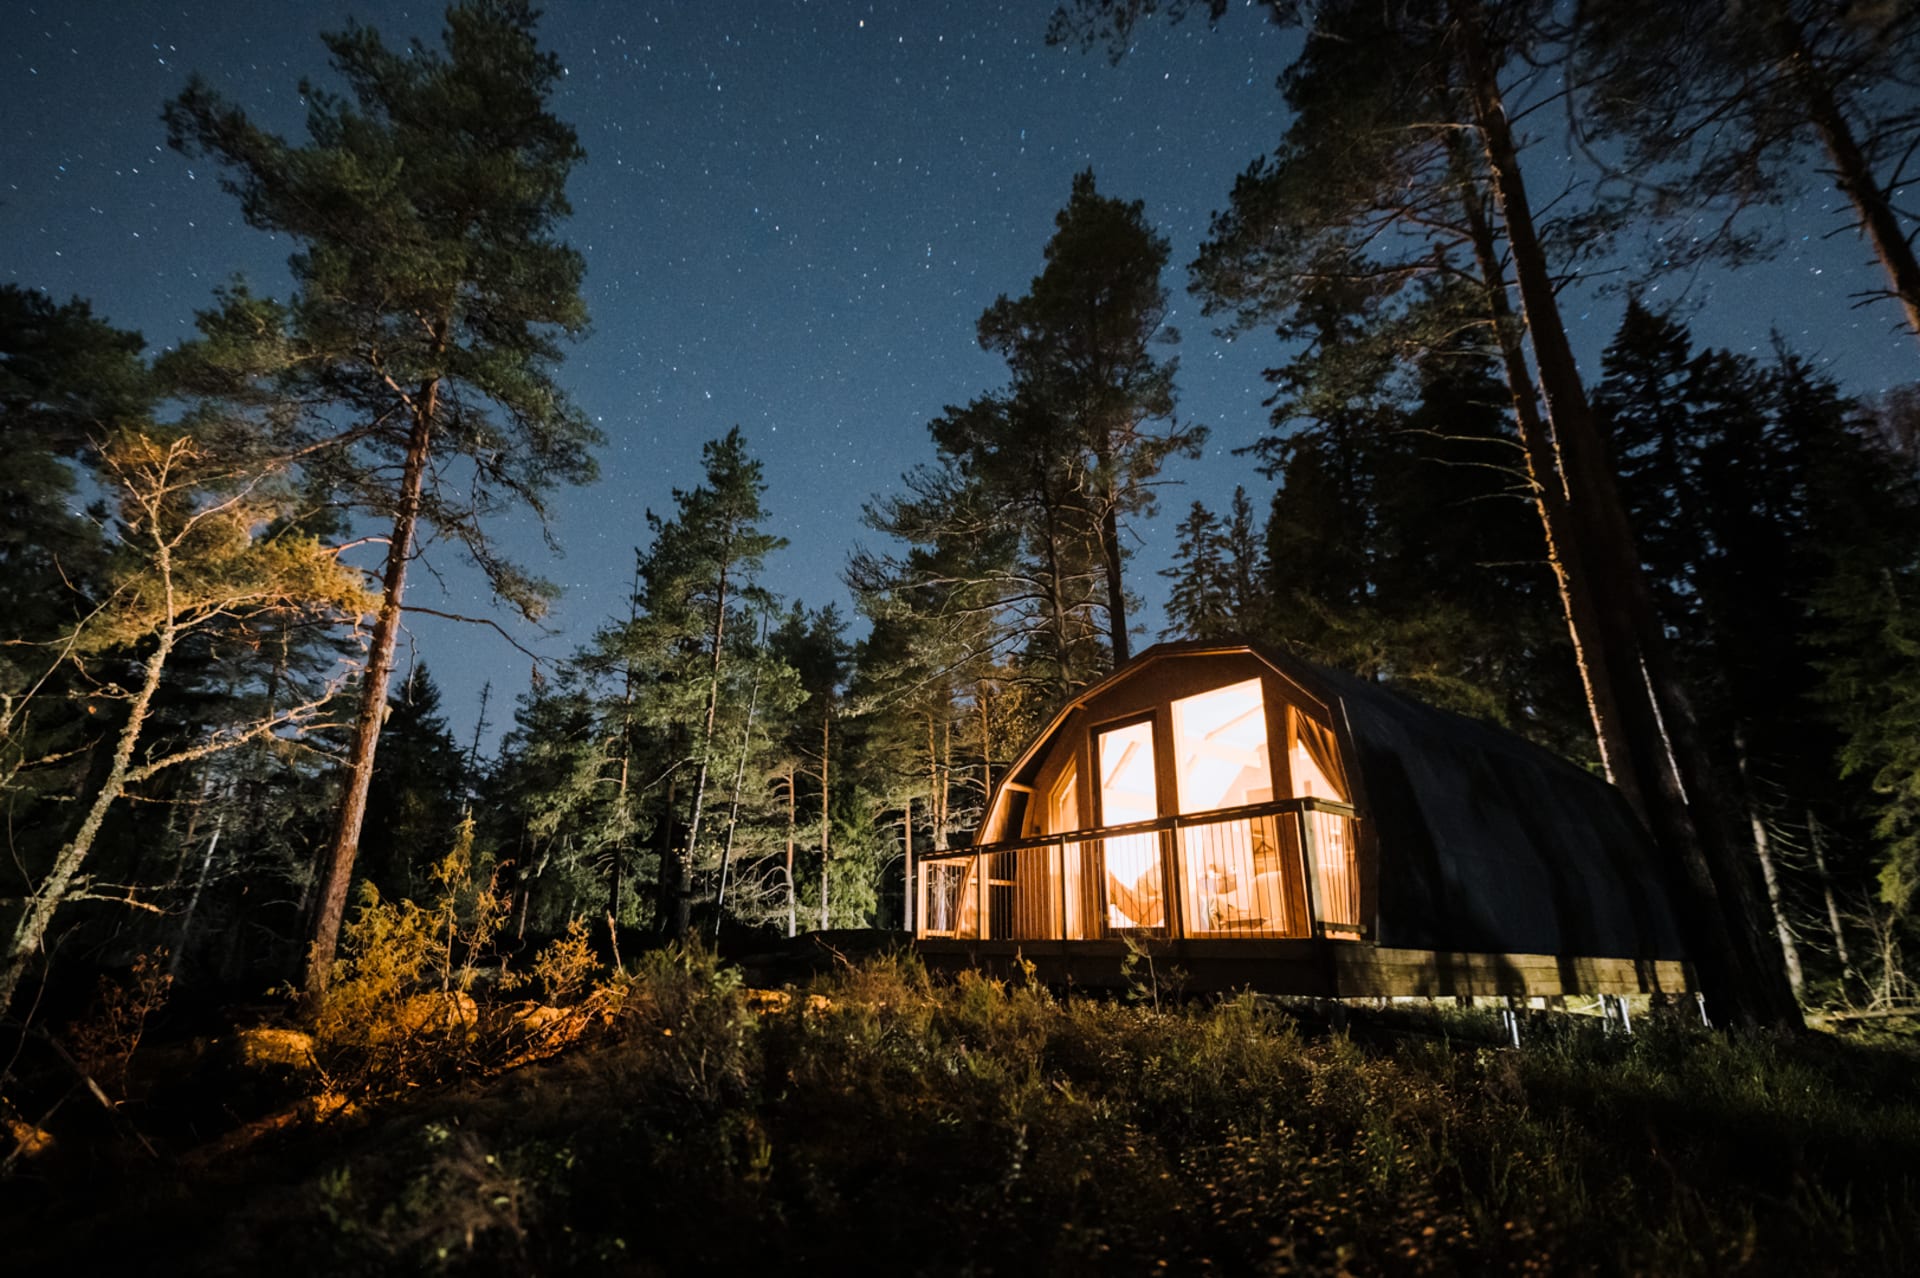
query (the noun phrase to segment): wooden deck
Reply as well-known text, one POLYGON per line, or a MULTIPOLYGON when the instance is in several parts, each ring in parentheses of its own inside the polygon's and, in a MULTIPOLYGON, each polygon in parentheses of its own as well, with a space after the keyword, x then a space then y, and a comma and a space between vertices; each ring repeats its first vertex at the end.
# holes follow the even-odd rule
MULTIPOLYGON (((1332 998, 1680 994, 1697 990, 1691 965, 1678 961, 1515 954, 1455 953, 1383 948, 1362 942, 1318 939, 1150 940, 1144 946, 1162 972, 1177 966, 1186 974, 1185 988, 1198 992, 1250 991, 1332 998)), ((1129 950, 1122 941, 988 941, 922 938, 914 946, 930 969, 948 971, 971 967, 999 976, 1011 975, 1020 959, 1033 964, 1037 978, 1049 984, 1104 991, 1126 988, 1121 966, 1129 950)))

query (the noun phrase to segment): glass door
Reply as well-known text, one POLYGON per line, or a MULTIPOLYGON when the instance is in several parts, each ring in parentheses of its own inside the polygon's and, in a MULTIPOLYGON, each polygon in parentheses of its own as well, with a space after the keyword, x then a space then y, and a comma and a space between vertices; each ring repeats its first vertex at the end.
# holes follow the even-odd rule
MULTIPOLYGON (((1157 780, 1151 719, 1144 719, 1102 730, 1096 737, 1095 750, 1099 781, 1099 824, 1104 827, 1154 820, 1158 817, 1157 780)), ((1164 930, 1167 920, 1160 837, 1156 831, 1102 838, 1105 877, 1106 925, 1108 931, 1164 930)))
MULTIPOLYGON (((1291 854, 1281 827, 1270 814, 1248 818, 1193 822, 1182 828, 1178 842, 1183 931, 1188 935, 1287 936, 1308 934, 1304 887, 1298 853, 1291 854)), ((1274 784, 1265 700, 1261 680, 1252 679, 1171 702, 1171 719, 1178 811, 1185 816, 1273 802, 1274 784)))

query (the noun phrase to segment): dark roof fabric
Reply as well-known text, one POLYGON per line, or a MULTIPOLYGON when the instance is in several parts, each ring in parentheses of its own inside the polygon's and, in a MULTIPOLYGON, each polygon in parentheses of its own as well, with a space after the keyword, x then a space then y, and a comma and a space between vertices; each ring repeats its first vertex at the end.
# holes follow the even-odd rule
POLYGON ((1350 737, 1364 817, 1372 822, 1378 854, 1377 944, 1405 948, 1626 958, 1685 958, 1680 929, 1658 853, 1640 822, 1615 787, 1506 730, 1419 704, 1386 688, 1262 650, 1263 658, 1312 689, 1318 684, 1350 737))

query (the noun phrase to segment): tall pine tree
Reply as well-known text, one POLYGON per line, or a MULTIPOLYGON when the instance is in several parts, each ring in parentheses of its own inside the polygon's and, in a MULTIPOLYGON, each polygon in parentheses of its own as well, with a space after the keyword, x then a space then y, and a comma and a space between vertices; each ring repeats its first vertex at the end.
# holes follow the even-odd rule
POLYGON ((553 234, 568 212, 564 184, 581 151, 574 133, 548 106, 562 67, 534 41, 535 12, 524 0, 475 0, 448 9, 440 53, 418 43, 395 51, 372 29, 356 25, 324 38, 346 95, 303 82, 308 142, 297 146, 263 129, 198 78, 165 111, 174 146, 220 163, 250 225, 294 240, 295 296, 285 309, 239 294, 228 297, 229 325, 233 361, 243 371, 269 373, 297 400, 328 405, 325 422, 350 421, 324 462, 346 499, 390 530, 336 835, 324 856, 303 984, 316 997, 327 985, 365 815, 410 567, 421 547, 422 522, 461 546, 488 575, 497 594, 529 615, 539 615, 552 590, 501 558, 487 531, 487 516, 513 505, 539 512, 552 485, 593 477, 588 448, 599 436, 553 381, 559 338, 585 327, 581 257, 553 234))

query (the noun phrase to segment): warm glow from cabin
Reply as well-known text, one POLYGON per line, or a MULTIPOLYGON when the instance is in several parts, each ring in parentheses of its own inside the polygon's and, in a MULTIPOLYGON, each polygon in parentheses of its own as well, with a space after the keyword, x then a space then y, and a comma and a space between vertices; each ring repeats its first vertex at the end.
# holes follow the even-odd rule
MULTIPOLYGON (((1183 929, 1187 935, 1287 933, 1304 926, 1304 913, 1295 891, 1285 881, 1277 827, 1269 818, 1188 827, 1181 834, 1183 929)), ((1179 812, 1189 814, 1271 801, 1273 790, 1266 710, 1260 679, 1253 679, 1171 702, 1171 726, 1175 747, 1179 812)))
POLYGON ((1326 798, 1344 802, 1345 797, 1314 760, 1304 745, 1297 745, 1291 753, 1291 764, 1294 795, 1307 796, 1326 798))
MULTIPOLYGON (((1151 720, 1142 720, 1103 731, 1098 736, 1098 766, 1100 777, 1100 823, 1107 827, 1158 818, 1156 773, 1151 720)), ((1105 839, 1109 928, 1128 929, 1159 927, 1165 923, 1164 893, 1161 885, 1160 838, 1153 833, 1105 839)))
POLYGON ((1346 778, 1333 728, 1289 701, 1265 675, 1258 675, 1184 696, 1116 704, 1126 717, 1095 718, 1091 729, 1063 729, 1036 748, 1004 784, 980 858, 931 863, 923 878, 923 935, 990 940, 1099 939, 1116 935, 1267 939, 1359 934, 1360 904, 1351 815, 1325 806, 1345 802, 1346 778), (1047 843, 1043 836, 1086 835, 1047 843))
POLYGON ((1176 752, 1179 811, 1184 814, 1270 801, 1273 796, 1266 717, 1260 680, 1254 679, 1172 702, 1172 726, 1176 752))

